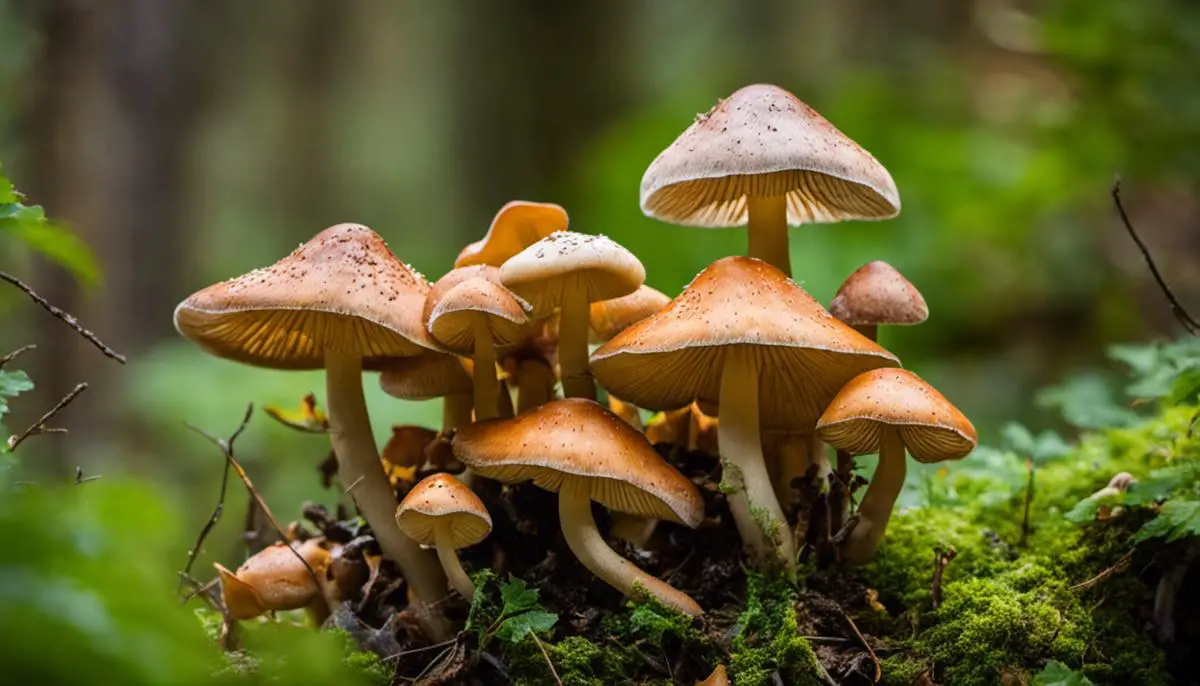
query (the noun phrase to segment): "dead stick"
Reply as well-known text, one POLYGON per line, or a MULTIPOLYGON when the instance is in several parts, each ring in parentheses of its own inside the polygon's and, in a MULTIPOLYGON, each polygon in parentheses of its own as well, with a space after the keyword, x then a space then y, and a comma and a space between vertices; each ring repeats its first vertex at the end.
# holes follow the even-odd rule
POLYGON ((32 435, 46 432, 45 424, 68 405, 81 393, 88 388, 88 383, 80 383, 39 419, 33 424, 17 435, 10 437, 7 442, 8 450, 13 453, 21 443, 32 435))
MULTIPOLYGON (((188 560, 182 573, 180 591, 182 591, 182 579, 189 575, 201 548, 210 533, 222 516, 226 498, 229 472, 231 468, 229 460, 225 460, 219 498, 212 514, 200 532, 193 548, 189 551, 188 560)), ((218 442, 218 447, 225 451, 232 453, 235 441, 247 427, 252 412, 249 408, 242 421, 229 438, 224 440, 223 444, 218 442)), ((183 601, 187 602, 188 598, 183 601)))
POLYGON ((1200 335, 1200 323, 1178 301, 1176 297, 1161 275, 1148 249, 1134 228, 1123 206, 1120 195, 1121 180, 1119 176, 1114 182, 1111 193, 1115 205, 1125 229, 1141 253, 1151 273, 1159 288, 1168 301, 1173 315, 1191 335, 1200 335))
POLYGON ((126 357, 118 353, 104 343, 93 333, 82 326, 74 316, 55 306, 39 295, 30 287, 20 280, 6 272, 0 271, 0 278, 21 290, 35 302, 52 315, 65 323, 73 329, 80 335, 91 343, 106 356, 122 364, 126 363, 126 357))
POLYGON ((935 549, 935 565, 931 589, 931 597, 932 607, 935 611, 941 603, 943 577, 946 568, 957 555, 957 551, 952 547, 947 550, 935 549))
POLYGON ((7 354, 0 358, 0 368, 2 368, 19 356, 26 352, 36 349, 36 344, 29 344, 20 347, 10 353, 7 354))
POLYGON ((542 643, 535 633, 531 631, 529 634, 543 655, 548 666, 551 674, 557 686, 563 686, 563 683, 556 670, 549 656, 542 643))
POLYGON ((871 646, 848 613, 838 605, 838 609, 845 619, 855 635, 865 648, 874 665, 875 671, 873 683, 878 683, 882 675, 880 662, 876 654, 871 646))
POLYGON ((1072 591, 1085 590, 1103 581, 1116 573, 1123 571, 1129 567, 1132 561, 1133 550, 1120 557, 1115 564, 1101 572, 1092 578, 1068 588, 1072 591))

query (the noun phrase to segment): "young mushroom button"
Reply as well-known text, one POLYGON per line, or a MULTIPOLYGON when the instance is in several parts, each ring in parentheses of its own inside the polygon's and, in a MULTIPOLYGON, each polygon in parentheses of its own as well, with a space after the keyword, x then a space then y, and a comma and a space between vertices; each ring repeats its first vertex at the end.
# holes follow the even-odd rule
POLYGON ((635 292, 645 279, 644 267, 632 253, 606 237, 562 231, 550 235, 508 260, 501 268, 500 274, 503 284, 532 305, 534 317, 549 316, 555 308, 560 308, 558 357, 565 396, 595 399, 595 387, 588 365, 589 304, 593 302, 613 299, 635 292))
POLYGON ((474 595, 474 585, 460 564, 456 551, 476 544, 485 539, 492 529, 492 520, 481 500, 463 483, 449 474, 435 474, 424 479, 413 487, 397 510, 396 521, 401 530, 422 545, 434 545, 452 587, 469 601, 474 595))
POLYGON ((641 183, 641 208, 646 215, 668 222, 697 227, 748 226, 749 256, 770 262, 790 277, 787 225, 859 219, 883 219, 895 216, 900 210, 899 193, 889 173, 873 156, 788 91, 773 85, 758 84, 741 88, 700 117, 648 166, 641 183))
POLYGON ((929 316, 928 308, 922 295, 901 273, 884 261, 876 260, 864 265, 847 277, 831 302, 829 309, 831 314, 872 340, 877 340, 877 326, 912 325, 923 323, 929 316))
POLYGON ((879 369, 862 374, 848 383, 830 404, 818 423, 818 434, 823 441, 853 455, 879 453, 878 465, 857 512, 859 519, 843 547, 843 558, 854 565, 866 562, 872 557, 883 538, 892 510, 903 484, 906 471, 905 448, 920 462, 933 463, 964 458, 977 444, 976 428, 947 399, 912 372, 901 369, 879 369))
POLYGON ((527 481, 559 495, 559 512, 564 535, 572 552, 595 575, 629 597, 649 596, 692 617, 703 612, 691 597, 643 571, 611 549, 597 531, 590 504, 593 500, 615 511, 675 522, 694 528, 703 518, 703 502, 694 484, 664 461, 640 433, 594 401, 577 398, 550 402, 515 418, 480 422, 459 431, 453 445, 456 456, 478 474, 510 484, 527 481))
POLYGON ((331 441, 336 452, 341 482, 353 487, 353 496, 366 521, 370 524, 385 555, 397 563, 417 597, 431 603, 445 595, 445 577, 434 559, 394 526, 393 516, 398 503, 386 477, 372 432, 363 393, 361 370, 378 369, 390 358, 418 355, 436 348, 421 323, 421 312, 429 286, 423 277, 396 259, 380 236, 361 224, 342 224, 326 229, 276 264, 201 290, 183 301, 175 310, 175 324, 180 333, 213 355, 257 366, 284 369, 325 369, 331 441))

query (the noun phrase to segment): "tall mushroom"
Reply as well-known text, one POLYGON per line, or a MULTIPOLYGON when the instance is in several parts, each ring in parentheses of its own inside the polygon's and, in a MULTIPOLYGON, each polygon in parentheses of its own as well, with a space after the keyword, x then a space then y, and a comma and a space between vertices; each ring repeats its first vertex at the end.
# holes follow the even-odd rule
POLYGON ((613 510, 696 527, 703 517, 703 502, 694 484, 664 461, 643 436, 599 404, 585 399, 556 400, 512 419, 479 422, 458 432, 454 442, 455 455, 477 473, 509 484, 532 480, 535 485, 558 494, 561 525, 568 545, 580 561, 598 577, 629 597, 649 596, 690 616, 703 612, 691 597, 646 573, 612 550, 599 534, 590 508, 593 500, 613 510))
POLYGON ((729 502, 743 540, 761 561, 780 556, 790 567, 794 562, 790 535, 786 534, 786 521, 764 463, 760 430, 775 427, 811 432, 821 412, 845 382, 866 370, 898 364, 892 355, 832 317, 825 309, 779 270, 758 259, 731 257, 716 261, 697 276, 665 309, 630 327, 596 350, 591 362, 600 383, 620 397, 653 410, 670 410, 695 401, 717 402, 720 423, 719 452, 725 468, 724 480, 732 491, 729 502))
POLYGON ((496 348, 518 344, 530 329, 525 305, 502 286, 482 278, 471 278, 457 285, 439 299, 428 320, 428 330, 436 341, 451 352, 471 355, 474 364, 475 414, 476 420, 499 417, 498 399, 500 391, 496 365, 496 348))
POLYGON ((646 215, 671 223, 708 228, 748 226, 748 255, 771 263, 786 274, 791 275, 787 230, 788 224, 823 223, 854 219, 870 220, 894 217, 900 210, 899 194, 889 173, 873 156, 788 91, 773 85, 756 84, 741 88, 700 117, 648 166, 641 183, 641 208, 646 215))
POLYGON ((554 232, 567 230, 569 219, 566 212, 560 205, 517 200, 505 204, 495 216, 484 238, 468 245, 460 253, 454 264, 456 268, 478 265, 489 265, 498 267, 520 251, 554 232))
POLYGON ((876 369, 854 378, 834 398, 818 422, 818 434, 823 441, 853 455, 878 453, 879 461, 867 491, 857 510, 858 521, 843 546, 843 558, 854 565, 866 562, 872 557, 883 538, 893 507, 903 485, 906 471, 905 449, 919 462, 932 463, 960 459, 970 453, 977 444, 977 434, 972 423, 942 395, 911 371, 900 369, 876 369))
POLYGON ((396 521, 401 530, 419 543, 435 546, 451 586, 470 602, 476 589, 462 566, 456 551, 480 543, 492 530, 492 520, 482 501, 462 482, 447 474, 434 474, 417 483, 401 503, 396 513, 396 521))
POLYGON ((420 314, 428 287, 424 278, 396 259, 380 236, 362 224, 341 224, 328 228, 273 265, 215 285, 191 295, 178 306, 173 317, 179 332, 213 355, 256 366, 280 369, 325 369, 330 438, 337 456, 340 479, 346 484, 378 540, 382 551, 398 565, 416 596, 426 602, 434 602, 445 594, 445 578, 436 561, 396 527, 393 516, 398 503, 386 476, 372 432, 363 393, 362 369, 379 369, 387 359, 422 354, 434 347, 421 325, 420 314))
POLYGON ((595 398, 595 386, 588 364, 588 339, 590 303, 624 296, 634 292, 645 281, 644 267, 633 254, 607 237, 562 231, 550 235, 511 258, 500 268, 501 283, 532 305, 534 317, 548 317, 556 307, 560 309, 558 356, 564 393, 567 397, 595 398))

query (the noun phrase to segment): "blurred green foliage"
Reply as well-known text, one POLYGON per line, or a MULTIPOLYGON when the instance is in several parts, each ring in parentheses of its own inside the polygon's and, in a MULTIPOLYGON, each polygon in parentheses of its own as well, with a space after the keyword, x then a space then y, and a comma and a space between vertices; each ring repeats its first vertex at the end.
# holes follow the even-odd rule
POLYGON ((6 246, 11 250, 14 244, 23 245, 39 253, 50 261, 67 269, 85 284, 91 285, 97 283, 99 276, 99 268, 90 250, 75 235, 58 224, 48 220, 42 207, 23 204, 24 197, 16 190, 10 180, 4 176, 0 166, 0 249, 6 246))

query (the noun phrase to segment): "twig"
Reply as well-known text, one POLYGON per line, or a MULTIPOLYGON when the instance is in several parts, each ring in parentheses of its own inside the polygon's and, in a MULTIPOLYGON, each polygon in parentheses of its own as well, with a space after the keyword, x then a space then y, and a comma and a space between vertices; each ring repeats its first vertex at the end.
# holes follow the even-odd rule
POLYGON ((848 613, 839 606, 837 606, 839 611, 846 620, 855 635, 865 648, 874 665, 875 671, 873 683, 878 683, 882 675, 880 662, 876 654, 871 646, 848 613))
POLYGON ((103 476, 98 474, 96 475, 85 476, 81 467, 77 466, 75 472, 75 485, 80 485, 92 481, 99 480, 103 476))
POLYGON ((931 588, 931 597, 932 607, 935 611, 940 604, 941 600, 943 576, 946 568, 953 560, 957 555, 957 550, 952 547, 946 550, 935 549, 935 557, 933 578, 931 588))
MULTIPOLYGON (((234 457, 232 443, 245 429, 249 422, 253 412, 253 403, 249 403, 242 422, 229 439, 220 439, 189 423, 184 423, 189 429, 207 439, 219 448, 226 458, 226 463, 235 471, 281 539, 287 541, 286 531, 280 526, 261 495, 255 487, 244 469, 234 457)), ((309 572, 315 585, 320 589, 321 583, 315 571, 294 546, 288 545, 289 550, 301 561, 309 572)))
MULTIPOLYGON (((227 490, 228 478, 231 462, 225 459, 221 486, 218 501, 211 516, 199 533, 196 543, 189 552, 188 559, 184 569, 181 573, 181 591, 184 578, 189 575, 201 548, 207 537, 219 521, 223 513, 227 490)), ((248 424, 250 417, 250 412, 248 411, 242 422, 224 443, 218 442, 218 447, 224 452, 232 453, 235 440, 239 437, 248 424)), ((185 598, 184 603, 191 598, 185 598)))
POLYGON ((386 661, 395 660, 405 656, 431 650, 445 647, 453 644, 459 640, 459 636, 439 643, 403 651, 381 658, 382 661, 386 661))
POLYGON ((1031 532, 1030 523, 1030 518, 1031 504, 1034 496, 1035 478, 1035 465, 1032 458, 1026 458, 1026 466, 1028 475, 1028 479, 1024 502, 1024 510, 1021 531, 1021 535, 1018 544, 1019 547, 1025 547, 1027 543, 1028 537, 1031 532))
POLYGON ((1128 568, 1132 561, 1133 551, 1131 550, 1124 555, 1112 566, 1102 571, 1092 578, 1068 588, 1072 591, 1083 590, 1088 589, 1105 580, 1114 574, 1121 572, 1128 568))
POLYGON ((8 438, 7 445, 9 451, 14 452, 21 443, 31 436, 43 433, 62 433, 66 430, 48 429, 44 425, 58 413, 75 400, 78 395, 88 388, 88 383, 80 383, 52 408, 34 423, 19 434, 8 438))
POLYGON ((1178 301, 1173 292, 1163 279, 1148 249, 1134 228, 1123 206, 1120 195, 1121 180, 1119 176, 1114 182, 1111 192, 1114 203, 1127 232, 1141 253, 1151 273, 1159 288, 1168 301, 1173 315, 1190 334, 1200 336, 1200 323, 1178 301))
POLYGON ((20 347, 0 358, 0 368, 2 368, 17 357, 26 352, 36 349, 36 344, 29 344, 20 347))
POLYGON ((185 604, 192 599, 196 597, 204 597, 213 607, 219 611, 223 610, 219 595, 216 595, 215 590, 220 582, 219 576, 207 582, 201 582, 188 574, 181 571, 178 574, 180 578, 180 587, 187 586, 191 586, 193 590, 184 597, 183 601, 185 604))
POLYGON ((537 646, 542 653, 557 686, 563 686, 563 683, 541 641, 537 637, 535 633, 531 631, 529 635, 534 641, 537 646))
POLYGON ((15 277, 0 270, 0 278, 21 290, 35 302, 52 315, 62 321, 69 326, 98 349, 106 356, 122 364, 126 363, 126 357, 118 353, 104 343, 93 333, 82 326, 74 316, 55 306, 39 295, 29 286, 15 277))

